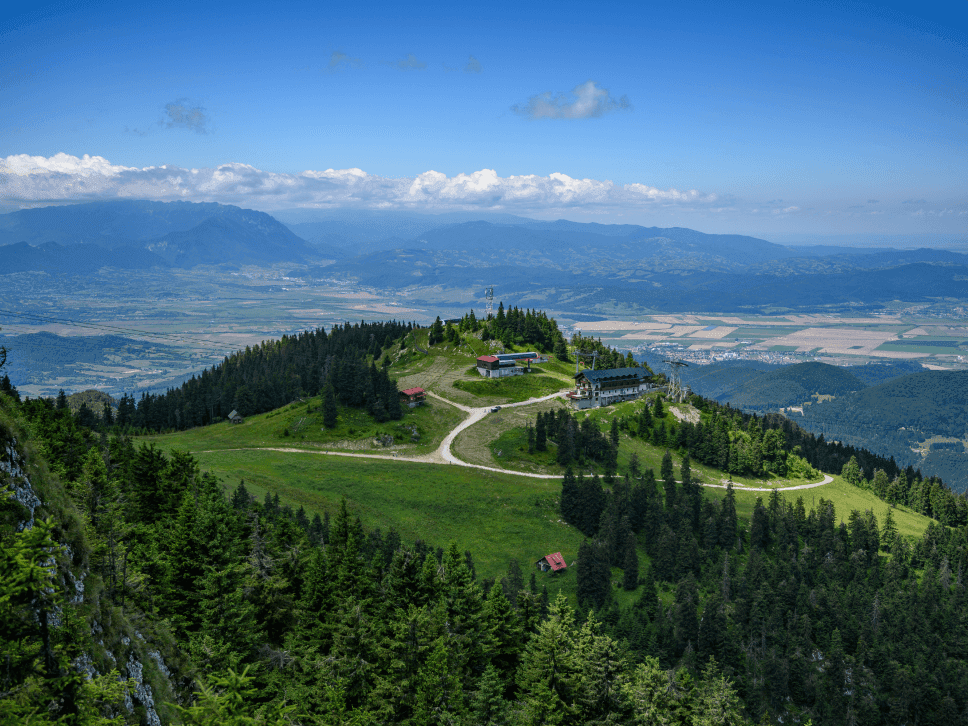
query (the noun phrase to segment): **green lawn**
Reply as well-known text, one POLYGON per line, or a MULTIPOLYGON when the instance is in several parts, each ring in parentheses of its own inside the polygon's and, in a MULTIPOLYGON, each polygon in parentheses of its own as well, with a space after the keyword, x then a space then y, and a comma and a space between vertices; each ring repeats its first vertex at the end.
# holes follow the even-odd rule
MULTIPOLYGON (((441 343, 430 347, 427 342, 427 330, 421 330, 408 340, 405 349, 388 353, 391 364, 389 370, 401 389, 416 386, 420 386, 445 398, 467 406, 479 407, 523 401, 531 397, 545 395, 573 385, 574 363, 563 363, 551 357, 548 363, 533 365, 531 374, 494 380, 481 377, 475 368, 477 355, 492 354, 498 351, 497 343, 493 341, 484 342, 469 334, 457 343, 441 343)), ((506 348, 506 352, 521 352, 533 348, 513 347, 506 348)))
POLYGON ((410 410, 405 406, 402 420, 377 423, 364 411, 341 406, 337 425, 332 430, 323 427, 320 396, 303 403, 294 403, 267 413, 247 417, 243 423, 235 425, 226 422, 170 434, 145 437, 165 448, 175 448, 192 451, 234 448, 251 448, 269 446, 292 446, 302 448, 329 448, 378 451, 386 448, 373 442, 377 437, 392 436, 394 441, 390 448, 408 455, 426 453, 436 450, 442 440, 466 415, 460 410, 441 401, 430 399, 423 405, 410 410))
MULTIPOLYGON (((545 480, 454 466, 333 456, 309 452, 286 453, 258 449, 264 447, 363 449, 386 454, 371 442, 378 433, 390 434, 406 448, 400 454, 429 452, 465 415, 457 409, 434 400, 405 414, 404 421, 376 424, 361 412, 343 410, 338 428, 322 431, 318 399, 249 418, 241 425, 220 424, 170 435, 146 437, 164 449, 189 450, 197 456, 203 469, 216 474, 230 492, 243 478, 250 491, 261 499, 268 492, 278 494, 283 502, 313 513, 334 512, 343 497, 367 527, 396 528, 405 542, 420 539, 445 548, 452 541, 472 554, 481 577, 502 576, 511 557, 517 559, 527 573, 537 558, 560 550, 569 564, 575 560, 582 535, 559 520, 560 479, 545 480), (411 444, 409 427, 415 427, 421 440, 411 444)), ((463 432, 453 450, 471 461, 492 466, 555 472, 554 451, 528 456, 523 426, 536 412, 564 405, 557 400, 535 406, 505 409, 463 432)), ((458 381, 523 387, 504 394, 522 399, 558 390, 574 368, 553 361, 545 373, 488 382, 467 373, 474 359, 468 351, 436 349, 430 355, 418 354, 400 368, 410 378, 425 376, 442 394, 465 395, 467 400, 495 403, 495 399, 453 387, 458 381)), ((780 494, 792 503, 801 496, 808 511, 824 498, 834 502, 839 520, 846 520, 852 509, 871 509, 882 523, 889 506, 868 492, 852 487, 837 476, 831 485, 780 494)), ((623 475, 634 452, 642 467, 658 472, 665 449, 621 433, 619 472, 623 475)), ((807 479, 737 479, 736 498, 739 516, 748 521, 757 497, 767 499, 770 493, 742 491, 742 486, 786 486, 807 483, 807 479)), ((616 416, 634 415, 647 402, 639 400, 577 414, 607 430, 616 416)), ((893 514, 901 535, 920 536, 929 520, 900 507, 893 514)), ((539 581, 574 597, 575 573, 570 571, 561 576, 539 576, 539 581)), ((724 473, 694 464, 693 473, 703 483, 721 483, 724 473)), ((726 495, 724 489, 704 488, 705 495, 716 500, 726 495)), ((616 591, 623 604, 637 595, 616 591)), ((647 559, 640 551, 643 569, 647 559)), ((679 457, 674 456, 678 474, 679 457)))
POLYGON ((484 399, 499 398, 503 402, 518 402, 537 397, 542 397, 559 391, 566 385, 558 378, 533 373, 494 379, 485 379, 480 377, 476 380, 457 380, 452 385, 460 390, 467 392, 484 399))
MULTIPOLYGON (((570 526, 559 522, 557 504, 561 482, 485 472, 458 466, 429 465, 404 461, 364 460, 317 454, 246 450, 240 451, 209 451, 196 454, 203 469, 217 475, 230 493, 242 479, 249 491, 261 500, 267 491, 279 495, 281 501, 297 508, 301 505, 310 513, 334 512, 344 496, 353 514, 358 514, 368 528, 379 527, 385 532, 392 525, 406 542, 421 539, 434 546, 447 547, 451 541, 472 553, 480 577, 503 575, 511 558, 517 558, 526 574, 535 560, 552 552, 562 552, 569 564, 575 560, 582 535, 570 526)), ((539 582, 559 583, 570 595, 574 588, 574 576, 539 578, 539 582)))

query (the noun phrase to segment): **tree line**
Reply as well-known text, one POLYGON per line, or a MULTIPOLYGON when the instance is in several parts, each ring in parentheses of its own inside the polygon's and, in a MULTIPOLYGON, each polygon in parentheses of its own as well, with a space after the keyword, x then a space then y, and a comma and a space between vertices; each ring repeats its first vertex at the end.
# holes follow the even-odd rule
MULTIPOLYGON (((97 653, 85 618, 96 618, 101 639, 118 643, 121 612, 141 629, 169 629, 181 655, 167 657, 182 703, 169 706, 188 723, 280 723, 538 724, 639 723, 657 715, 672 724, 743 723, 741 704, 717 662, 709 661, 693 673, 687 668, 664 668, 654 657, 635 658, 592 612, 571 608, 564 597, 550 598, 533 573, 527 582, 515 560, 502 578, 480 578, 470 553, 420 542, 404 543, 396 532, 367 529, 343 501, 335 511, 313 516, 281 504, 276 494, 256 500, 242 481, 229 493, 186 452, 163 453, 151 444, 136 444, 121 432, 107 437, 77 426, 76 418, 43 401, 21 403, 18 413, 61 480, 73 523, 44 525, 23 532, 0 526, 0 647, 5 655, 0 714, 32 723, 107 724, 125 697, 146 698, 129 683, 104 675, 91 686, 71 664, 97 653), (86 571, 85 599, 73 597, 72 586, 43 565, 60 527, 81 527, 72 557, 86 571), (45 625, 33 617, 40 595, 57 604, 58 620, 45 625), (194 705, 186 696, 189 690, 198 691, 194 705)), ((0 523, 15 522, 19 504, 0 503, 0 523)))
POLYGON ((822 496, 808 512, 802 497, 791 503, 774 490, 765 503, 758 498, 749 522, 739 521, 731 486, 722 499, 712 498, 692 481, 689 458, 684 458, 677 483, 671 456, 664 456, 659 482, 650 469, 619 480, 608 490, 597 477, 577 478, 566 472, 560 499, 562 517, 587 534, 577 556, 578 601, 601 621, 604 632, 626 644, 634 658, 655 658, 662 668, 687 668, 692 674, 712 658, 735 686, 749 717, 760 723, 811 719, 817 724, 965 723, 968 719, 968 680, 963 643, 968 642, 965 575, 968 564, 968 527, 930 524, 920 538, 900 537, 890 509, 881 521, 870 512, 851 511, 845 522, 822 496), (640 591, 632 607, 619 608, 614 593, 616 585, 640 591), (635 545, 646 549, 649 562, 641 573, 635 545), (621 580, 615 582, 612 567, 623 568, 621 580))

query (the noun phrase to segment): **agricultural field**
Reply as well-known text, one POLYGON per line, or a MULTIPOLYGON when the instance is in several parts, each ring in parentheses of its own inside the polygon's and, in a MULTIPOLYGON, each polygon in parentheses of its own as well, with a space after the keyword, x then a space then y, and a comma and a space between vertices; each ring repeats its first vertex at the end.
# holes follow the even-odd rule
POLYGON ((968 365, 965 347, 957 345, 968 342, 968 327, 954 313, 950 324, 939 324, 938 319, 919 315, 913 310, 901 310, 863 317, 840 315, 734 316, 701 316, 685 314, 656 314, 574 323, 573 328, 613 346, 671 354, 691 362, 700 364, 717 360, 744 358, 779 364, 817 360, 833 364, 854 365, 870 361, 915 359, 932 366, 962 368, 968 365))

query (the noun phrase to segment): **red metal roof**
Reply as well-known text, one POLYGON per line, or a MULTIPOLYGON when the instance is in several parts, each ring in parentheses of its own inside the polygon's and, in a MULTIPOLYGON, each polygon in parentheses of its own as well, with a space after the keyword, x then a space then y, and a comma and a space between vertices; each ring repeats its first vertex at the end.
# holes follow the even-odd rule
POLYGON ((557 553, 549 554, 545 558, 551 566, 554 571, 559 571, 567 568, 567 566, 560 552, 557 553))
POLYGON ((425 390, 419 387, 414 388, 406 389, 402 391, 403 395, 412 396, 420 394, 425 394, 426 392, 425 390))
POLYGON ((496 362, 499 360, 496 356, 490 355, 484 355, 486 356, 481 356, 477 358, 478 361, 487 362, 491 363, 496 362))

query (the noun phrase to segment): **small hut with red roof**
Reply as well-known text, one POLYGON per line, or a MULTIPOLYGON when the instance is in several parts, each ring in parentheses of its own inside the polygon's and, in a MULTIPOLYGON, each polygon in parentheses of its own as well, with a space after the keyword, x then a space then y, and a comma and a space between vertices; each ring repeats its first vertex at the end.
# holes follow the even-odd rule
POLYGON ((401 396, 405 399, 410 408, 424 404, 426 397, 426 392, 423 388, 415 387, 414 388, 406 389, 400 392, 401 396))
POLYGON ((550 554, 536 561, 535 565, 540 571, 545 572, 551 571, 556 572, 565 570, 567 566, 561 553, 560 552, 550 554))

